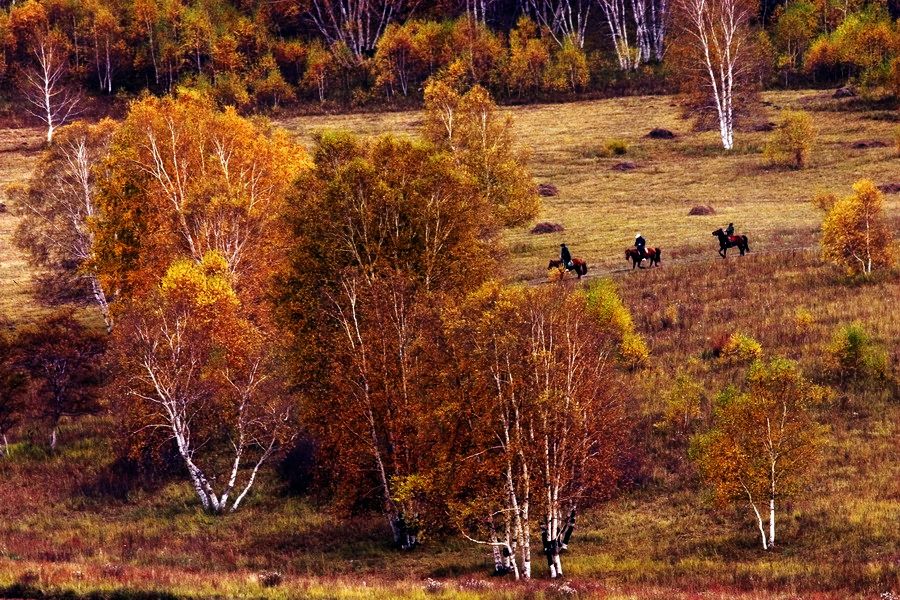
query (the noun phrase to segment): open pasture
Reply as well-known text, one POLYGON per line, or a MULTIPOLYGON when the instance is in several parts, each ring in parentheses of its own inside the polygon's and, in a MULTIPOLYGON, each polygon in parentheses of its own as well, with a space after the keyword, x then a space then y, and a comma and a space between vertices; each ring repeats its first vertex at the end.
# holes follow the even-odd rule
MULTIPOLYGON (((537 182, 557 185, 560 195, 546 198, 539 220, 562 224, 565 232, 534 236, 525 228, 507 233, 510 276, 532 279, 542 277, 548 259, 558 254, 559 243, 566 241, 575 255, 604 270, 625 267, 623 251, 640 231, 651 246, 663 247, 663 265, 674 257, 716 258, 717 245, 710 232, 730 222, 749 237, 753 252, 813 245, 821 215, 809 201, 818 190, 830 190, 846 196, 857 179, 870 178, 877 184, 900 181, 900 158, 892 144, 891 129, 897 125, 887 113, 846 111, 825 91, 795 91, 765 93, 764 114, 758 116, 750 130, 775 121, 781 108, 811 110, 819 134, 809 167, 802 170, 768 167, 762 153, 769 132, 747 130, 736 133, 736 149, 728 154, 722 149, 717 131, 695 132, 672 96, 632 97, 606 100, 508 108, 520 143, 532 150, 530 166, 537 182), (605 144, 611 140, 624 140, 628 147, 624 155, 604 157, 605 144), (647 138, 652 128, 667 128, 677 135, 671 140, 647 138), (688 216, 691 207, 711 204, 717 214, 710 216, 688 216), (854 143, 876 141, 884 146, 854 149, 854 143), (633 170, 619 171, 613 167, 627 161, 637 165, 633 170)), ((365 135, 392 133, 415 135, 422 123, 419 111, 295 118, 282 123, 308 145, 317 129, 342 128, 365 135)), ((886 212, 900 216, 900 194, 887 195, 886 212)))

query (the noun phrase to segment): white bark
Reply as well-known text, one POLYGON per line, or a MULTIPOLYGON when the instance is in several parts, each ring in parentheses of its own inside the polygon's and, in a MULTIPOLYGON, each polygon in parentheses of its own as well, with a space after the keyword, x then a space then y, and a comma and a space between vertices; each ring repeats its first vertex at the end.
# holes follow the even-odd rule
POLYGON ((749 4, 740 0, 680 0, 689 23, 687 34, 691 36, 698 52, 700 65, 704 72, 717 112, 721 140, 724 148, 729 150, 733 148, 734 116, 734 96, 736 87, 745 69, 744 53, 749 43, 749 25, 752 15, 749 4))
POLYGON ((64 79, 67 72, 67 59, 61 47, 52 40, 49 34, 36 34, 31 49, 36 61, 24 71, 25 86, 24 93, 26 101, 25 110, 43 122, 47 126, 46 140, 49 145, 57 128, 79 113, 80 96, 64 86, 64 79))
POLYGON ((405 7, 405 0, 312 0, 308 13, 313 23, 329 45, 339 42, 344 42, 357 58, 361 58, 375 49, 378 40, 386 27, 405 7))
POLYGON ((611 39, 619 65, 620 69, 624 71, 632 70, 638 67, 640 63, 640 56, 630 47, 624 0, 597 0, 605 16, 611 39))
POLYGON ((211 476, 198 462, 198 452, 206 443, 192 438, 194 420, 209 399, 199 384, 206 366, 204 359, 195 352, 188 334, 189 315, 181 314, 172 320, 164 319, 154 325, 142 324, 137 333, 141 341, 142 354, 139 358, 143 373, 138 379, 152 392, 147 396, 135 390, 133 394, 158 406, 161 423, 157 426, 168 430, 187 469, 193 487, 204 509, 212 513, 236 511, 254 484, 259 469, 275 450, 280 424, 286 421, 287 413, 260 414, 250 406, 260 401, 256 397, 260 385, 268 378, 260 372, 260 361, 256 359, 240 381, 232 380, 226 373, 236 404, 236 419, 230 425, 237 437, 230 442, 233 454, 226 484, 217 490, 213 483, 221 477, 211 476), (247 460, 247 454, 256 451, 256 458, 247 460), (250 469, 241 482, 240 473, 250 469), (229 500, 236 490, 238 496, 229 500))
POLYGON ((592 0, 528 0, 524 7, 527 13, 531 15, 537 23, 547 28, 556 43, 561 47, 567 38, 572 39, 579 48, 583 48, 592 0))

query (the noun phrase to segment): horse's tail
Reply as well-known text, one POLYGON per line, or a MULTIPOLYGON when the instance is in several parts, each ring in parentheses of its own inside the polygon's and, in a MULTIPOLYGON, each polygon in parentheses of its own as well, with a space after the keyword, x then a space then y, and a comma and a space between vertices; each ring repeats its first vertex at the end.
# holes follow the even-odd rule
POLYGON ((588 265, 586 261, 582 263, 581 268, 581 273, 582 275, 586 275, 588 271, 588 265))
POLYGON ((657 265, 659 265, 661 260, 661 248, 656 248, 656 254, 655 261, 657 265))
POLYGON ((745 249, 748 253, 750 250, 748 237, 745 235, 744 234, 743 238, 745 249))

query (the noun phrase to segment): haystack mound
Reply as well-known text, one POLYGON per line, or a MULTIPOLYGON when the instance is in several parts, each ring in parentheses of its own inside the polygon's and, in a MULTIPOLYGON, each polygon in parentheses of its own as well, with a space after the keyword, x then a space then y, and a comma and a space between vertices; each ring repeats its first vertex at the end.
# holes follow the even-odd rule
POLYGON ((653 139, 673 139, 676 137, 675 133, 670 130, 662 128, 653 128, 646 136, 653 139))
POLYGON ((537 187, 538 194, 543 197, 554 197, 559 194, 559 190, 554 184, 550 183, 540 183, 537 187))
POLYGON ((713 215, 717 213, 711 205, 698 205, 691 208, 688 214, 690 216, 700 216, 713 215))
POLYGON ((531 230, 531 234, 546 234, 560 232, 564 231, 564 227, 560 224, 548 222, 540 222, 535 225, 531 230))

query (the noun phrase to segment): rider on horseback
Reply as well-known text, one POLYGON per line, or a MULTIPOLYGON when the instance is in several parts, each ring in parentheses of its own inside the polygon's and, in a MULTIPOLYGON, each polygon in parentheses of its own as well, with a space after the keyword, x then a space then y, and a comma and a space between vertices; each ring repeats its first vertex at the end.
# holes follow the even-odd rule
POLYGON ((734 227, 733 223, 729 223, 726 229, 725 230, 725 235, 730 237, 734 235, 735 228, 734 227))
POLYGON ((646 245, 646 241, 638 231, 635 237, 634 245, 637 250, 642 258, 646 258, 646 254, 645 249, 646 245))
POLYGON ((560 257, 563 264, 567 270, 572 270, 573 267, 571 254, 566 244, 561 244, 560 257))

